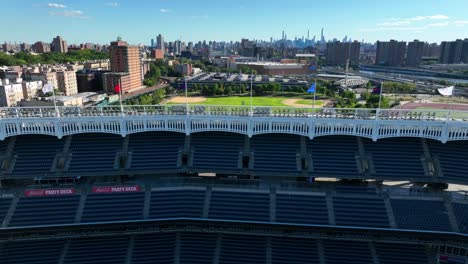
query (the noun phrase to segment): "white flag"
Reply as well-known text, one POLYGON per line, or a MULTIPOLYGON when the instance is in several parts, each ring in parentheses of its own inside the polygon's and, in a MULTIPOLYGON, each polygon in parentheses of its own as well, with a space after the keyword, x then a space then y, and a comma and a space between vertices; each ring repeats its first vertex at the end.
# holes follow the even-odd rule
POLYGON ((45 95, 45 93, 53 92, 54 89, 52 84, 48 83, 44 85, 42 89, 42 91, 45 95))
POLYGON ((454 87, 455 86, 449 86, 451 87, 442 88, 438 89, 438 91, 441 95, 446 96, 451 96, 453 95, 454 87))

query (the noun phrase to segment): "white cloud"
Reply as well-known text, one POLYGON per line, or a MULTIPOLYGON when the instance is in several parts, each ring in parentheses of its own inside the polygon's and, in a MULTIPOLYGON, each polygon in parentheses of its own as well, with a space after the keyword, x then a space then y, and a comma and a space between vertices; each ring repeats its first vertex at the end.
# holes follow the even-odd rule
POLYGON ((427 25, 427 27, 445 27, 449 25, 449 22, 442 22, 440 23, 432 23, 427 25))
POLYGON ((368 32, 387 31, 420 31, 426 29, 423 27, 379 27, 375 28, 363 28, 358 31, 364 32, 368 32))
POLYGON ((84 12, 77 10, 64 10, 66 11, 58 12, 49 12, 50 15, 56 16, 60 16, 76 18, 86 19, 90 17, 84 15, 84 12))
POLYGON ((107 6, 112 7, 118 7, 120 4, 117 2, 109 2, 104 4, 107 6))
POLYGON ((449 17, 445 15, 438 14, 438 15, 429 16, 427 17, 428 19, 437 20, 444 20, 449 19, 449 17))
MULTIPOLYGON (((384 22, 380 23, 374 28, 364 28, 359 30, 362 32, 366 32, 389 31, 408 31, 421 32, 428 28, 439 27, 445 27, 451 24, 448 21, 442 22, 427 23, 433 20, 439 21, 442 20, 446 20, 450 19, 447 15, 437 14, 436 15, 424 16, 417 16, 409 18, 389 18, 384 22), (428 21, 425 23, 422 21, 428 21)), ((463 24, 462 22, 458 24, 463 24)))
POLYGON ((47 6, 53 8, 66 8, 67 6, 62 4, 54 3, 48 3, 47 6))
POLYGON ((163 9, 165 8, 159 10, 161 11, 159 12, 164 13, 168 13, 172 11, 168 9, 163 9))
POLYGON ((386 22, 378 24, 380 26, 385 26, 383 27, 390 26, 396 26, 407 25, 411 23, 408 21, 397 21, 395 22, 386 22))
MULTIPOLYGON (((402 26, 409 25, 415 23, 421 23, 422 21, 431 20, 446 20, 450 18, 447 15, 437 14, 436 15, 424 16, 417 16, 409 18, 390 18, 386 20, 386 22, 381 23, 377 24, 378 26, 383 27, 389 27, 402 26)), ((433 23, 436 24, 438 23, 433 23)))
POLYGON ((453 22, 455 26, 460 27, 464 27, 462 26, 468 25, 468 20, 464 20, 466 21, 455 21, 453 22))
POLYGON ((411 18, 409 18, 410 21, 414 21, 431 20, 444 20, 449 19, 449 17, 445 15, 437 14, 438 15, 426 16, 418 16, 411 18))

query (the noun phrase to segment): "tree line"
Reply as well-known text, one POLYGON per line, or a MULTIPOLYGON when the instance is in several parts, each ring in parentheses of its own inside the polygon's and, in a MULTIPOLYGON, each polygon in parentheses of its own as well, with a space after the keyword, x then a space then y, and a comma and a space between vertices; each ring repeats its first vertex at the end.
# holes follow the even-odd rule
POLYGON ((79 61, 96 60, 109 59, 109 54, 106 52, 100 52, 92 50, 72 50, 65 53, 53 52, 49 52, 35 55, 27 52, 19 52, 13 55, 9 55, 5 53, 0 52, 0 65, 11 66, 19 65, 40 64, 70 63, 79 62, 79 61))

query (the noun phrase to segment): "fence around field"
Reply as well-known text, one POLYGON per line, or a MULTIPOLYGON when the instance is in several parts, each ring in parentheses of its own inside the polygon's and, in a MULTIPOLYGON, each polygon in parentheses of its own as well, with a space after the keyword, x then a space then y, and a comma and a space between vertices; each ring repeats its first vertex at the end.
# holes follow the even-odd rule
POLYGON ((54 107, 21 107, 0 108, 0 119, 53 117, 57 118, 78 117, 122 116, 223 116, 252 117, 317 118, 350 119, 379 120, 409 120, 430 121, 434 120, 441 121, 468 121, 468 111, 439 110, 405 109, 373 109, 357 108, 351 109, 329 108, 320 108, 314 109, 310 108, 274 107, 256 106, 258 107, 240 106, 186 105, 153 105, 149 106, 127 106, 77 107, 71 106, 54 108, 54 107))

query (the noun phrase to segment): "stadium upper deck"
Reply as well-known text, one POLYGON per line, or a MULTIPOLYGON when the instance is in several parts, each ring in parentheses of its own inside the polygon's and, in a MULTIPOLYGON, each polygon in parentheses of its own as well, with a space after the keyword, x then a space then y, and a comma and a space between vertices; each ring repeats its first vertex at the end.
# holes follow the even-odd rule
POLYGON ((351 135, 369 138, 375 140, 392 137, 416 137, 434 139, 443 142, 454 140, 468 140, 468 112, 458 111, 443 111, 421 110, 379 109, 305 109, 278 107, 216 106, 190 105, 167 105, 165 106, 144 106, 104 107, 100 108, 60 107, 56 110, 52 108, 0 108, 0 139, 15 135, 34 134, 54 135, 60 138, 66 135, 91 132, 99 132, 115 134, 124 136, 134 133, 150 131, 168 131, 184 133, 188 135, 193 132, 216 131, 240 133, 252 136, 257 134, 278 133, 285 133, 306 136, 310 138, 327 135, 351 135))

